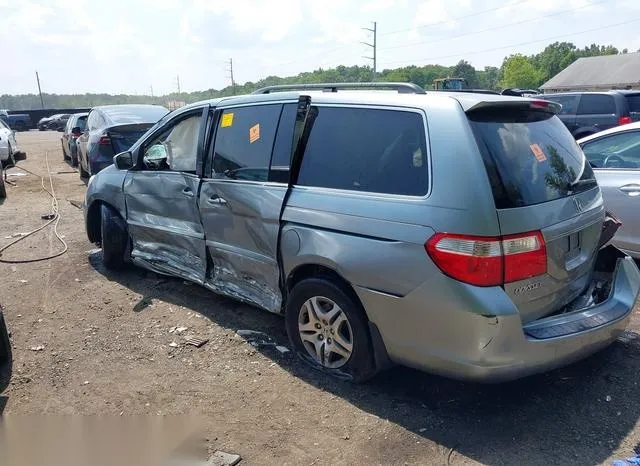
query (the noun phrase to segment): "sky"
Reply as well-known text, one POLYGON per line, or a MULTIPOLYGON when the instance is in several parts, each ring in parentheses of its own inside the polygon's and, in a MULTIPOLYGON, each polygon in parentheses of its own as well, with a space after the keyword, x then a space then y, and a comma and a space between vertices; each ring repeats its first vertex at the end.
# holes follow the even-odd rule
POLYGON ((593 43, 608 44, 635 51, 640 48, 640 0, 250 0, 0 0, 0 45, 4 62, 0 67, 0 94, 37 93, 35 70, 39 72, 43 93, 87 93, 166 94, 177 90, 190 91, 222 88, 230 84, 228 59, 232 58, 235 82, 256 81, 269 75, 288 76, 301 72, 344 65, 370 65, 372 50, 361 42, 373 42, 372 33, 362 28, 373 28, 373 20, 377 23, 377 70, 410 65, 440 64, 453 65, 463 58, 476 67, 500 66, 504 57, 513 53, 534 54, 553 41, 570 41, 581 47, 593 43))

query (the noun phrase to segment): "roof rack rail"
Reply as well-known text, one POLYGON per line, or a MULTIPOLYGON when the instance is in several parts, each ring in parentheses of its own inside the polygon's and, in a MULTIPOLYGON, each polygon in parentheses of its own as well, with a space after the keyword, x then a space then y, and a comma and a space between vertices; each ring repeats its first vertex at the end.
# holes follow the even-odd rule
POLYGON ((310 90, 321 90, 325 92, 337 92, 340 88, 341 90, 358 89, 384 89, 395 90, 399 93, 418 94, 426 94, 425 90, 416 84, 404 82, 352 82, 350 83, 322 83, 300 84, 288 84, 268 86, 254 91, 253 94, 268 94, 272 92, 285 91, 310 90))

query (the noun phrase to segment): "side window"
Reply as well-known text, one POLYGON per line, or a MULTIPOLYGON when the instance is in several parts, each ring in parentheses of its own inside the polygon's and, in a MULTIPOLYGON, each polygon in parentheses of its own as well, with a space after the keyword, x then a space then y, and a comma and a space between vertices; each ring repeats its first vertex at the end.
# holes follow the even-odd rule
POLYGON ((583 151, 587 159, 595 168, 626 169, 640 169, 640 131, 628 131, 599 139, 584 144, 583 151))
POLYGON ((97 115, 98 115, 97 111, 92 111, 89 113, 88 120, 88 127, 89 131, 93 131, 98 128, 97 127, 96 123, 97 115))
POLYGON ((270 160, 277 127, 282 108, 282 104, 271 104, 225 109, 219 119, 214 148, 213 166, 214 176, 232 179, 258 181, 268 181, 270 160))
POLYGON ((84 117, 79 117, 72 127, 70 128, 72 129, 76 126, 80 128, 83 132, 87 125, 87 116, 82 116, 84 117))
POLYGON ((421 114, 405 111, 352 108, 312 107, 309 118, 311 126, 298 178, 299 185, 403 195, 423 196, 428 192, 428 172, 425 127, 421 114))
POLYGON ((284 104, 279 123, 270 166, 269 181, 284 183, 288 183, 292 156, 298 140, 301 136, 304 120, 302 114, 298 116, 298 104, 284 104))
POLYGON ((584 115, 593 114, 616 114, 616 106, 613 97, 609 95, 599 94, 583 94, 580 100, 580 104, 578 110, 578 114, 584 115))
POLYGON ((578 104, 579 96, 575 95, 556 96, 550 95, 545 97, 545 99, 561 104, 562 108, 560 112, 561 115, 570 114, 576 114, 578 104))
POLYGON ((143 160, 145 168, 155 170, 167 170, 187 172, 195 172, 196 168, 198 140, 201 122, 202 121, 201 114, 196 114, 185 118, 175 122, 158 136, 145 146, 143 160))

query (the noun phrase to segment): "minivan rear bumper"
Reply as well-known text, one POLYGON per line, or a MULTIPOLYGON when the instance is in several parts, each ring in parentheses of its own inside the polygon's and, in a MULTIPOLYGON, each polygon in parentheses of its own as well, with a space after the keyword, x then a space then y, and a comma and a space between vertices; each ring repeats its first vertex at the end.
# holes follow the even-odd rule
POLYGON ((485 382, 498 382, 515 379, 556 368, 581 359, 611 344, 627 326, 640 290, 640 272, 632 258, 610 246, 601 251, 600 255, 609 254, 607 266, 611 285, 608 297, 597 305, 542 319, 523 325, 517 310, 501 287, 482 288, 465 285, 445 277, 438 296, 432 295, 433 283, 420 287, 403 298, 360 287, 356 290, 372 323, 378 328, 390 359, 397 363, 455 378, 485 382))

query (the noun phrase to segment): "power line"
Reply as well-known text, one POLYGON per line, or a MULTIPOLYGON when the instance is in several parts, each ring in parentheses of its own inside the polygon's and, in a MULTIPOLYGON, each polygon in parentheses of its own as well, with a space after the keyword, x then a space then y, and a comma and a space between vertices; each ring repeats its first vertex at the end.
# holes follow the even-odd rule
MULTIPOLYGON (((429 58, 416 61, 412 59, 412 63, 419 63, 436 60, 459 57, 507 49, 515 47, 537 43, 577 35, 608 29, 640 21, 640 17, 634 19, 610 25, 575 32, 566 34, 548 37, 531 41, 524 42, 498 47, 481 50, 449 55, 439 56, 429 58)), ((393 64, 407 62, 407 60, 397 60, 395 61, 387 62, 386 65, 391 65, 393 64)))
POLYGON ((373 21, 373 28, 363 28, 363 29, 372 33, 373 35, 373 42, 372 44, 365 42, 360 42, 363 44, 373 49, 373 57, 363 57, 372 60, 373 64, 372 71, 372 82, 376 82, 376 62, 377 42, 376 44, 377 38, 377 23, 373 21))
POLYGON ((448 36, 437 39, 417 42, 389 47, 380 50, 391 50, 419 45, 431 44, 453 39, 469 36, 511 27, 537 21, 541 19, 548 18, 577 11, 586 8, 607 2, 609 0, 600 0, 578 7, 560 11, 537 17, 519 21, 507 24, 461 34, 448 36))
POLYGON ((483 10, 465 15, 456 17, 427 24, 415 27, 392 31, 380 35, 385 36, 411 31, 415 29, 420 29, 437 25, 442 24, 450 23, 450 22, 482 15, 483 14, 492 12, 497 11, 501 9, 512 7, 525 3, 532 1, 530 0, 522 0, 509 4, 500 6, 485 10, 483 10))

